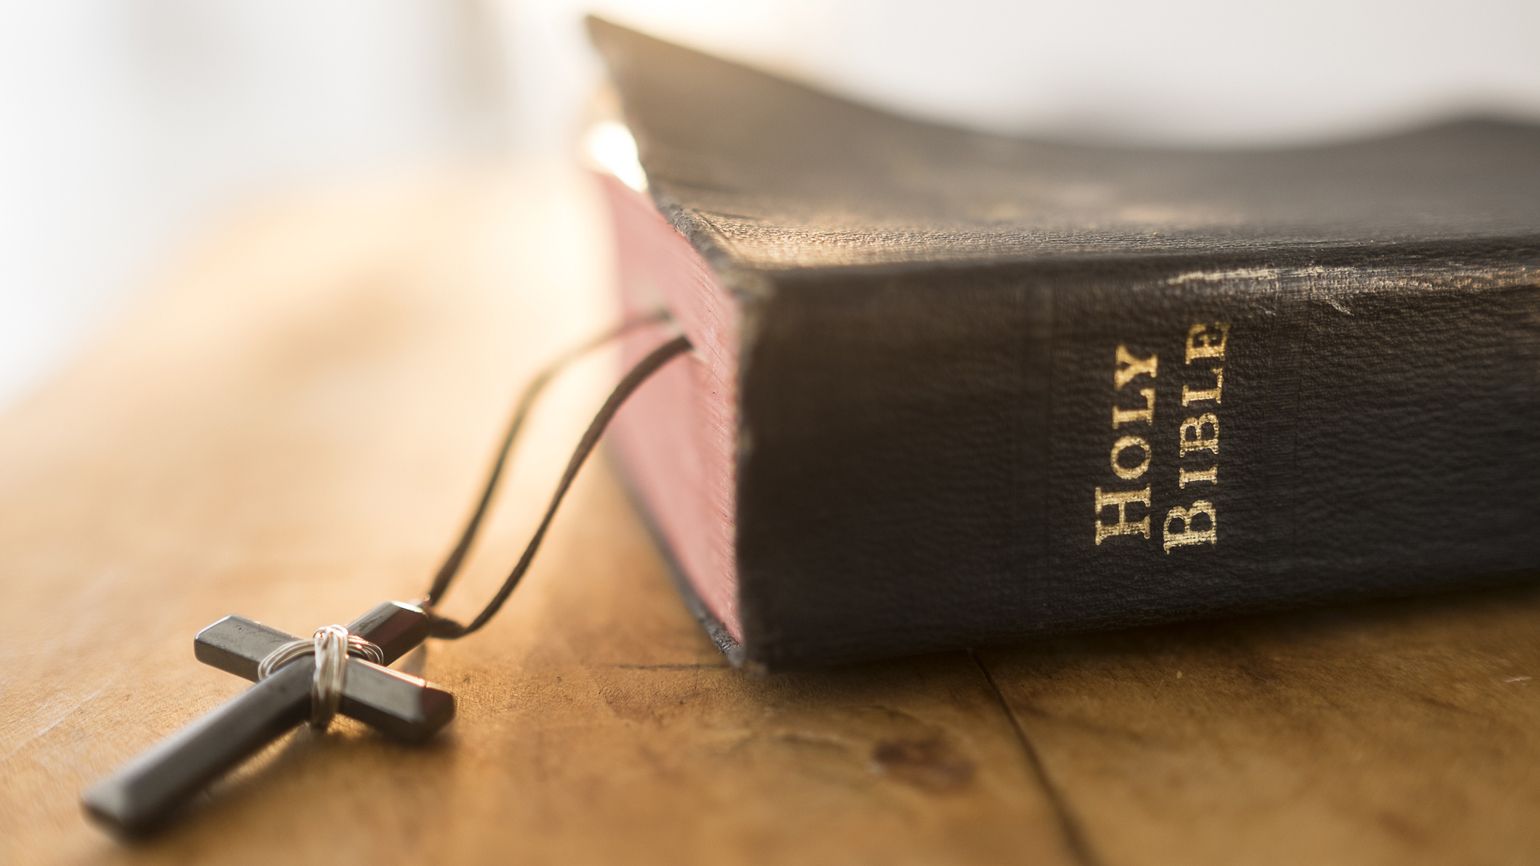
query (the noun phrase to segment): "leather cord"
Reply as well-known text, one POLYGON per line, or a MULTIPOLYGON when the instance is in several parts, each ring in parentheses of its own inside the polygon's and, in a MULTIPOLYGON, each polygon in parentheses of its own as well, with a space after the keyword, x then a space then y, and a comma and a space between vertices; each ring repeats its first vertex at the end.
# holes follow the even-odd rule
POLYGON ((636 363, 620 380, 590 422, 588 428, 578 442, 540 520, 519 559, 492 598, 472 620, 464 624, 437 614, 434 609, 460 572, 466 556, 487 513, 506 466, 506 462, 535 403, 553 379, 582 354, 643 326, 667 321, 667 312, 659 311, 629 320, 551 360, 525 387, 496 452, 476 506, 456 542, 433 579, 423 604, 430 617, 430 635, 442 639, 457 639, 477 631, 495 616, 527 571, 560 504, 584 463, 625 401, 657 371, 692 347, 687 337, 681 335, 666 341, 636 363))

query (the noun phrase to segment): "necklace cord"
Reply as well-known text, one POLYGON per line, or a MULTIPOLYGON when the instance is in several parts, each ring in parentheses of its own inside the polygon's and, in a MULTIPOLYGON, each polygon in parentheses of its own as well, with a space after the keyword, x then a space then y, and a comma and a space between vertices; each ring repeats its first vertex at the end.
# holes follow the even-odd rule
POLYGON ((687 336, 677 336, 658 346, 634 365, 615 386, 579 440, 541 518, 516 564, 486 606, 466 625, 437 614, 433 609, 455 579, 488 509, 513 446, 536 399, 555 376, 576 357, 639 326, 666 321, 666 313, 658 312, 631 320, 567 352, 543 368, 525 388, 501 442, 478 503, 456 543, 435 576, 424 605, 430 615, 430 636, 442 639, 458 639, 479 630, 498 612, 528 569, 555 514, 577 474, 626 400, 660 368, 692 348, 687 336))
POLYGON ((665 309, 660 308, 651 312, 632 317, 611 328, 569 348, 546 363, 525 386, 518 399, 481 489, 479 500, 452 549, 438 569, 427 593, 424 606, 430 608, 439 601, 459 572, 495 496, 508 459, 534 406, 552 381, 581 356, 641 327, 666 322, 670 316, 665 309))

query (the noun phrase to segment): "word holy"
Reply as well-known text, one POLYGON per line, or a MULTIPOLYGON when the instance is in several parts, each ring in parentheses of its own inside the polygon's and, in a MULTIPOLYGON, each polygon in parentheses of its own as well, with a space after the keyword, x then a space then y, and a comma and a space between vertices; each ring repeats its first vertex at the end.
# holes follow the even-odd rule
MULTIPOLYGON (((1202 386, 1182 385, 1181 405, 1185 416, 1178 430, 1178 487, 1187 503, 1168 507, 1161 523, 1161 546, 1167 554, 1179 547, 1217 544, 1217 512, 1208 490, 1219 485, 1220 420, 1218 414, 1223 395, 1225 350, 1230 327, 1228 323, 1197 323, 1188 328, 1183 365, 1203 377, 1202 386)), ((1111 430, 1117 437, 1110 448, 1109 463, 1112 474, 1124 485, 1095 488, 1095 544, 1120 536, 1151 537, 1152 490, 1147 477, 1152 458, 1149 436, 1154 427, 1159 356, 1138 357, 1121 344, 1115 349, 1111 430)))

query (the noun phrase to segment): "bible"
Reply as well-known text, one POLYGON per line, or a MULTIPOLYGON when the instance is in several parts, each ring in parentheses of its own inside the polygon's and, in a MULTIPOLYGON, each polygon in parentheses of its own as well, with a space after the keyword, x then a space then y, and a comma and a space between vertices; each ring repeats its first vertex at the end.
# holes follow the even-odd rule
POLYGON ((621 303, 632 312, 664 304, 695 346, 688 360, 665 369, 618 418, 613 453, 710 634, 736 663, 769 670, 1018 641, 1029 637, 1423 592, 1533 576, 1540 556, 1540 224, 1540 128, 1515 122, 1471 118, 1370 138, 1285 149, 1186 150, 1006 137, 907 119, 594 19, 589 30, 609 69, 620 118, 597 129, 603 186, 615 224, 621 303))

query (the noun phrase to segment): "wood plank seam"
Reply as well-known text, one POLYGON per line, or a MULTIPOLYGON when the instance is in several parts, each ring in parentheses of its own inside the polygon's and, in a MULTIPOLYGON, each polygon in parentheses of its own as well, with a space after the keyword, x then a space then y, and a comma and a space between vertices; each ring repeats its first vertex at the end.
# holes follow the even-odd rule
POLYGON ((984 679, 992 695, 1006 717, 1022 750, 1030 771, 1051 807, 1069 853, 1079 866, 1104 866, 1090 844, 1080 823, 1063 794, 1054 783, 1019 719, 1010 706, 992 674, 976 651, 969 650, 969 655, 984 679))

